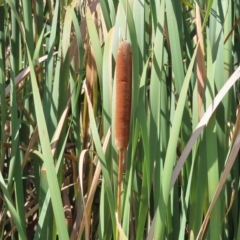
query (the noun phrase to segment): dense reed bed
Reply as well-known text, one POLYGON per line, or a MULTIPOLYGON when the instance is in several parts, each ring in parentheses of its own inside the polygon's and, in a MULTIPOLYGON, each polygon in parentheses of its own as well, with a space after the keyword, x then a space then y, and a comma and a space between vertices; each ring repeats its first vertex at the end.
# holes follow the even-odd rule
POLYGON ((0 177, 0 239, 149 239, 169 240, 196 239, 240 239, 239 182, 239 140, 240 136, 239 97, 239 61, 240 56, 239 37, 240 0, 231 1, 153 0, 94 0, 88 1, 62 0, 46 1, 0 0, 0 177))

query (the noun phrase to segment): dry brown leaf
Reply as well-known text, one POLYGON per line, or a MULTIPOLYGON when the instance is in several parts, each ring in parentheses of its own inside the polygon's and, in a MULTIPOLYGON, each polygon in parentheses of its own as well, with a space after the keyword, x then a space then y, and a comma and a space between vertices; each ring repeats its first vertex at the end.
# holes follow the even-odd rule
MULTIPOLYGON (((78 216, 76 219, 71 236, 71 239, 73 240, 75 239, 79 239, 83 232, 86 222, 87 217, 90 211, 96 189, 99 181, 99 177, 101 172, 101 165, 99 160, 98 162, 94 174, 92 182, 88 195, 87 200, 85 206, 85 214, 84 214, 82 219, 80 221, 80 218, 78 216)), ((109 129, 105 138, 103 145, 103 152, 105 153, 110 139, 111 133, 110 129, 109 129)), ((86 93, 89 106, 90 107, 92 108, 91 102, 89 97, 87 89, 86 84, 84 84, 85 91, 86 93)), ((80 157, 79 165, 79 173, 81 173, 82 169, 82 163, 80 163, 81 162, 83 162, 83 158, 81 158, 80 157)), ((83 183, 80 183, 81 187, 83 190, 83 183)), ((85 153, 86 152, 82 153, 85 154, 85 153)))
MULTIPOLYGON (((20 82, 29 76, 30 72, 30 67, 27 67, 25 68, 15 77, 14 82, 15 85, 19 84, 20 82)), ((41 57, 37 60, 37 64, 39 64, 44 62, 48 59, 48 55, 45 55, 41 57)), ((5 96, 6 98, 9 94, 10 92, 10 83, 5 89, 5 96)), ((57 53, 58 52, 54 52, 53 55, 56 55, 57 53)), ((1 103, 1 98, 0 100, 0 105, 1 103)), ((41 70, 43 69, 41 68, 40 68, 41 70)))

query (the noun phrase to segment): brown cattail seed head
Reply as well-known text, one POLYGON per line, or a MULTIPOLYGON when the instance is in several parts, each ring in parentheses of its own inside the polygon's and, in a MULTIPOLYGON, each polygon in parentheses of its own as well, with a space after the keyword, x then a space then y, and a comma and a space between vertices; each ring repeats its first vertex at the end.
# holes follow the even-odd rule
POLYGON ((121 151, 126 149, 128 145, 130 128, 131 107, 132 89, 132 51, 130 43, 126 41, 124 41, 119 44, 117 55, 116 64, 116 103, 115 126, 115 143, 118 150, 121 151))

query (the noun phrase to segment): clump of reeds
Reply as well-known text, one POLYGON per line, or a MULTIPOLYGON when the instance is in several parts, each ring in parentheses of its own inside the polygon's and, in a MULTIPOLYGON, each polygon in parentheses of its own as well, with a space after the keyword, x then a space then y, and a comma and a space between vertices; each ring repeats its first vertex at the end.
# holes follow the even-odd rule
POLYGON ((120 223, 120 217, 121 197, 121 188, 123 171, 122 169, 124 153, 127 148, 129 140, 130 125, 131 109, 132 87, 132 51, 131 44, 125 40, 119 44, 117 55, 116 64, 116 102, 115 125, 115 143, 117 148, 119 152, 118 173, 118 186, 117 207, 118 219, 120 223))

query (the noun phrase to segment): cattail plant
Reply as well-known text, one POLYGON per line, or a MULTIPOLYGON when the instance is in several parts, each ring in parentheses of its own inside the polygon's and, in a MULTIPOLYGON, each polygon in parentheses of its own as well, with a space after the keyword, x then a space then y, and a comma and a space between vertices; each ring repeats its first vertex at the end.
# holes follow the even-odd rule
POLYGON ((131 44, 125 40, 119 44, 117 55, 116 64, 116 103, 115 126, 115 143, 117 148, 119 152, 118 173, 118 181, 117 210, 119 223, 121 218, 120 214, 121 202, 121 192, 122 176, 123 172, 122 168, 123 160, 124 153, 127 148, 129 140, 130 125, 131 109, 132 87, 132 53, 131 44))

